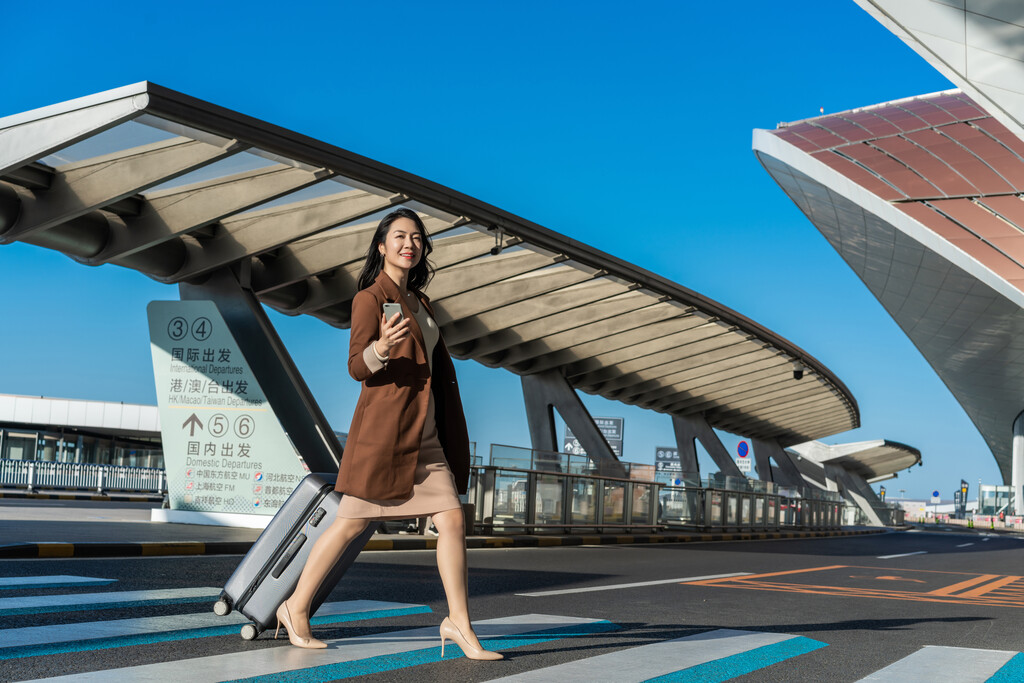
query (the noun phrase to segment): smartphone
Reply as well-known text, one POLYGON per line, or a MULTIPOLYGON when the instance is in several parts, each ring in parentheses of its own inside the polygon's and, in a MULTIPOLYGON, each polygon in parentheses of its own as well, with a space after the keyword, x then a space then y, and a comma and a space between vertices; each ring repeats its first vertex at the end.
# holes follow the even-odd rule
POLYGON ((393 317, 396 312, 400 316, 397 322, 401 322, 403 318, 401 306, 399 303, 383 303, 383 313, 386 319, 389 320, 393 317))

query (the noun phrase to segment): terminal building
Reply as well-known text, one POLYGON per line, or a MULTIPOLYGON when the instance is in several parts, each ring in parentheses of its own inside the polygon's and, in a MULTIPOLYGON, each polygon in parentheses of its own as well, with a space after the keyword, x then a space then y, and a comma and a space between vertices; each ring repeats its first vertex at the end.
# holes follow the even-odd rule
POLYGON ((0 394, 0 459, 8 460, 86 464, 154 468, 164 468, 158 410, 156 406, 0 394))
POLYGON ((1018 515, 1024 510, 1024 388, 1019 379, 1024 370, 1024 127, 1024 67, 1018 57, 1024 31, 1017 8, 992 8, 982 16, 968 7, 920 0, 859 0, 859 4, 962 88, 919 96, 779 125, 775 130, 755 130, 752 147, 765 169, 864 282, 939 375, 984 437, 1014 498, 1018 515))

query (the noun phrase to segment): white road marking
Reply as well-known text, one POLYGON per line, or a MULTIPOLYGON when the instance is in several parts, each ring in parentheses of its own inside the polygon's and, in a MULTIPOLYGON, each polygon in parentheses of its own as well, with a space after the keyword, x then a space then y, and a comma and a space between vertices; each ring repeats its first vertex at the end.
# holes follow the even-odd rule
MULTIPOLYGON (((38 683, 83 683, 91 680, 100 683, 141 683, 145 682, 162 683, 183 678, 190 683, 211 683, 257 676, 266 676, 317 666, 337 664, 438 647, 440 643, 437 625, 430 627, 382 633, 352 638, 328 640, 328 649, 304 650, 287 645, 287 641, 281 646, 175 661, 41 679, 38 683)), ((597 623, 604 620, 534 614, 472 622, 476 632, 486 648, 488 639, 512 636, 561 627, 571 627, 597 623)))
POLYGON ((517 593, 516 596, 533 597, 593 592, 650 586, 657 585, 688 582, 750 575, 750 572, 737 572, 733 573, 703 576, 678 578, 652 581, 599 586, 526 593, 517 593))
POLYGON ((222 589, 210 587, 194 588, 113 592, 103 593, 77 594, 0 598, 0 614, 19 614, 70 611, 80 611, 86 609, 106 609, 144 604, 167 604, 193 602, 212 601, 219 597, 222 589))
MULTIPOLYGON (((224 626, 239 625, 250 622, 248 618, 235 611, 222 617, 210 612, 201 613, 53 625, 0 630, 0 657, 4 657, 4 649, 15 648, 160 633, 224 626)), ((324 603, 316 612, 315 617, 343 615, 358 612, 368 612, 368 618, 372 616, 372 612, 422 606, 414 604, 368 600, 324 603)))
POLYGON ((721 659, 792 639, 792 635, 722 629, 649 645, 631 648, 500 678, 494 681, 515 681, 545 683, 552 680, 561 683, 591 683, 595 681, 614 681, 618 683, 636 683, 677 672, 712 661, 721 659))
POLYGON ((890 559, 903 557, 922 554, 927 554, 929 551, 918 551, 914 552, 900 554, 896 554, 883 556, 878 556, 877 559, 890 559))
POLYGON ((88 586, 103 585, 116 582, 116 579, 109 579, 79 576, 63 575, 49 575, 45 576, 0 577, 0 590, 29 589, 52 587, 79 586, 88 586))
POLYGON ((958 548, 968 547, 974 545, 974 543, 964 543, 966 544, 962 544, 955 546, 958 548))
POLYGON ((961 683, 982 683, 991 677, 1014 656, 1017 652, 949 647, 926 646, 916 652, 862 679, 861 681, 903 683, 910 681, 928 681, 932 683, 950 682, 961 683))

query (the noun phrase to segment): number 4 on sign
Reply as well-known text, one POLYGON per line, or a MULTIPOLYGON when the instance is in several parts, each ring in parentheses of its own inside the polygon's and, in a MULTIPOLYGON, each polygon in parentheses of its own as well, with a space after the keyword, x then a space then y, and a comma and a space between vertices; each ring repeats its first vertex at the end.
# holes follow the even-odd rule
POLYGON ((203 425, 195 413, 194 413, 183 423, 182 427, 183 429, 191 427, 190 432, 190 436, 194 436, 196 428, 197 427, 201 430, 203 429, 203 425))

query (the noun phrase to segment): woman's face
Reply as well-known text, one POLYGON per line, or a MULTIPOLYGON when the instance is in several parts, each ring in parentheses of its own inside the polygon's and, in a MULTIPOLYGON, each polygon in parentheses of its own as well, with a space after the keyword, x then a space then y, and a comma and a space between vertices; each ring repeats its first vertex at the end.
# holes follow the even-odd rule
POLYGON ((407 272, 419 263, 423 252, 423 237, 415 222, 408 218, 400 217, 393 222, 390 226, 384 242, 379 245, 379 251, 383 255, 385 264, 403 270, 407 272))

